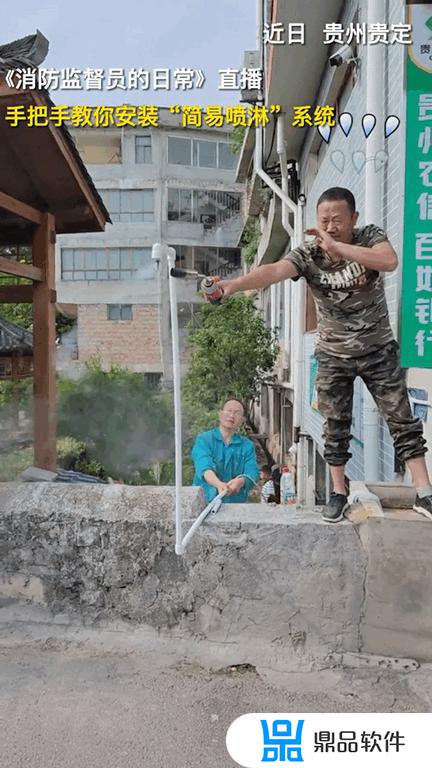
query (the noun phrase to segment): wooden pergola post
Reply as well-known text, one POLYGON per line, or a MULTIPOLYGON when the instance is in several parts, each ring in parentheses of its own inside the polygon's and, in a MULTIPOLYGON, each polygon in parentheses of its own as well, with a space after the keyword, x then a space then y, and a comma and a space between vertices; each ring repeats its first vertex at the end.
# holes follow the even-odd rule
POLYGON ((18 108, 25 112, 34 107, 46 109, 48 115, 54 106, 45 90, 13 88, 8 85, 5 71, 19 66, 28 67, 30 60, 37 67, 48 53, 48 41, 39 31, 35 34, 0 47, 1 70, 0 75, 0 242, 7 246, 32 245, 32 264, 23 263, 19 260, 0 255, 0 272, 29 280, 33 284, 0 285, 0 302, 33 302, 34 426, 34 464, 41 469, 56 470, 56 422, 55 233, 103 232, 110 216, 84 164, 66 124, 57 125, 50 119, 47 124, 35 127, 23 119, 15 127, 5 119, 8 108, 18 108))
POLYGON ((41 223, 37 226, 33 239, 32 247, 33 265, 43 271, 42 281, 35 281, 33 285, 34 388, 34 460, 35 466, 52 471, 56 470, 56 352, 55 319, 55 220, 53 214, 43 213, 41 223))

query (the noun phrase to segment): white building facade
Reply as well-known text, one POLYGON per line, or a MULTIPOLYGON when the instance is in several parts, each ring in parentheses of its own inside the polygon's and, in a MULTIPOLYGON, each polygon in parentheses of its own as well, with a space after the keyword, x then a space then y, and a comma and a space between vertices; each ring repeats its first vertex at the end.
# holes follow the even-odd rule
MULTIPOLYGON (((59 349, 58 368, 72 373, 90 359, 99 359, 104 366, 116 364, 144 374, 149 382, 155 385, 161 381, 169 385, 171 376, 170 325, 166 274, 158 274, 151 257, 152 245, 158 241, 176 247, 178 265, 206 274, 237 274, 240 269, 240 249, 242 185, 235 181, 236 158, 232 153, 227 129, 188 129, 180 127, 180 117, 160 108, 158 128, 75 129, 74 138, 92 177, 110 213, 112 222, 101 235, 73 235, 58 238, 56 258, 57 290, 58 301, 67 312, 77 316, 76 330, 65 339, 59 349)), ((179 281, 179 324, 184 334, 195 305, 201 301, 195 281, 179 281)))

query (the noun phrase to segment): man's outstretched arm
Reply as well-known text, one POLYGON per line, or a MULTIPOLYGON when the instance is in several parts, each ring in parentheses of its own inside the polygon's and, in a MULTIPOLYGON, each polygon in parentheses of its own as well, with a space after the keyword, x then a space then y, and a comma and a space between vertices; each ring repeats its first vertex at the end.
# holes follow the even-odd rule
POLYGON ((288 260, 282 260, 273 264, 265 265, 258 267, 247 274, 235 279, 220 281, 219 285, 223 288, 225 296, 228 296, 238 292, 268 287, 272 284, 291 278, 298 277, 299 273, 293 263, 288 260))

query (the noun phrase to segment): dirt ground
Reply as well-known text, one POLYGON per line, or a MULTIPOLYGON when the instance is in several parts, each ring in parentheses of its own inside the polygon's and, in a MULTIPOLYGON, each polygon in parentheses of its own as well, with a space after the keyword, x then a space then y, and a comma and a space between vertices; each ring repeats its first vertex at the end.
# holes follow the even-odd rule
POLYGON ((211 649, 197 643, 186 652, 184 643, 133 633, 51 625, 20 615, 17 621, 10 612, 0 623, 0 680, 1 768, 232 768, 235 764, 226 752, 225 739, 227 728, 235 718, 248 712, 429 712, 432 701, 432 665, 427 665, 407 674, 381 669, 330 669, 307 672, 290 672, 259 665, 220 665, 211 662, 211 649))

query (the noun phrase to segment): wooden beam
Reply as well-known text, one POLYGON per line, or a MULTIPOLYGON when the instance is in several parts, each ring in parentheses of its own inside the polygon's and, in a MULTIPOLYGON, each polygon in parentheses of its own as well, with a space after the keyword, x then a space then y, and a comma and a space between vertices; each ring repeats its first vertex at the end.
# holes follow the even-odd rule
POLYGON ((21 133, 16 134, 17 128, 11 128, 11 130, 2 130, 2 139, 10 154, 17 166, 26 177, 26 183, 29 193, 34 200, 41 199, 45 186, 46 185, 36 178, 35 171, 35 164, 31 155, 31 147, 28 142, 23 145, 19 140, 21 133))
POLYGON ((23 90, 17 91, 17 89, 13 89, 6 85, 0 77, 0 98, 8 98, 12 97, 15 98, 23 95, 26 93, 23 90))
MULTIPOLYGON (((30 279, 36 281, 43 281, 44 277, 43 269, 33 264, 28 264, 19 262, 0 256, 0 272, 7 274, 30 279)), ((34 263, 34 256, 33 261, 34 263)))
MULTIPOLYGON (((101 212, 92 192, 88 182, 84 175, 65 138, 60 128, 54 125, 50 120, 47 127, 50 132, 58 148, 69 167, 71 174, 74 176, 77 183, 83 196, 86 200, 100 228, 100 231, 104 231, 106 222, 103 213, 101 212)), ((34 90, 30 92, 36 105, 46 105, 46 100, 40 92, 34 90)))
POLYGON ((33 285, 0 285, 0 303, 6 304, 13 303, 33 303, 33 285))
POLYGON ((53 214, 45 213, 33 239, 33 264, 45 275, 45 280, 35 283, 33 289, 33 325, 34 347, 34 465, 40 468, 55 471, 56 467, 56 359, 55 304, 51 301, 55 286, 55 220, 53 214))
MULTIPOLYGON (((33 285, 4 285, 0 283, 0 304, 21 303, 33 303, 33 285)), ((49 299, 50 303, 57 303, 57 295, 55 290, 51 289, 49 291, 49 299)))
POLYGON ((33 223, 40 224, 42 219, 42 213, 31 206, 5 193, 0 191, 0 209, 3 209, 33 223))

